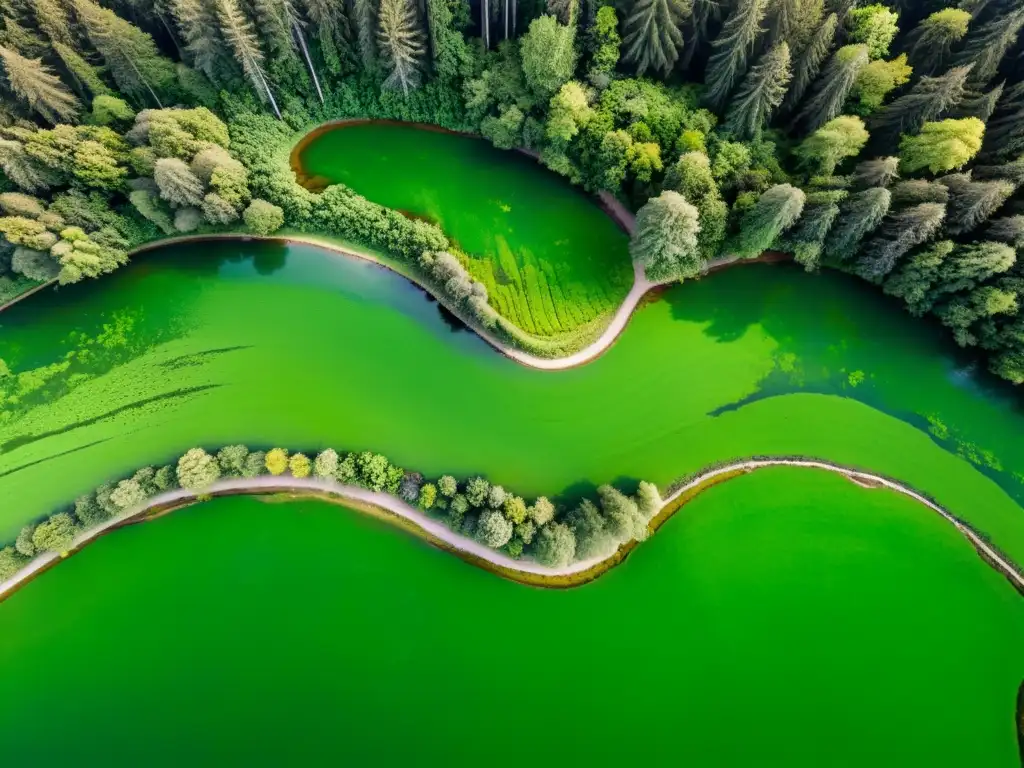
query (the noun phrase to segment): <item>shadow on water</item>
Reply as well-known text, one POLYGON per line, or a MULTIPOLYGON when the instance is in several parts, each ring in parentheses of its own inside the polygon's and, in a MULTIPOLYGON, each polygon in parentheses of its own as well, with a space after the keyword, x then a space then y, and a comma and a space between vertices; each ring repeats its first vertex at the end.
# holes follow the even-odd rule
POLYGON ((125 405, 90 418, 64 425, 54 429, 32 434, 17 435, 0 444, 0 454, 7 453, 43 439, 60 434, 66 434, 78 429, 83 428, 156 403, 170 402, 187 399, 200 393, 219 388, 223 384, 210 384, 191 387, 142 399, 125 405))
POLYGON ((436 305, 440 317, 442 321, 452 332, 456 333, 468 330, 468 326, 446 307, 442 304, 429 292, 421 289, 424 296, 428 302, 436 305))
POLYGON ((939 359, 949 384, 1007 410, 1012 418, 1024 416, 1024 397, 1015 387, 989 373, 977 353, 958 347, 934 318, 911 319, 897 300, 879 293, 875 287, 836 272, 809 276, 794 264, 743 265, 716 276, 712 282, 666 292, 673 318, 703 325, 708 336, 722 343, 733 343, 755 328, 777 343, 773 367, 749 395, 710 411, 708 416, 717 417, 762 400, 799 393, 822 394, 853 399, 924 432, 939 447, 970 462, 1018 502, 1024 504, 1024 467, 1005 467, 1000 457, 973 442, 950 422, 950 416, 920 411, 908 388, 897 386, 897 382, 911 382, 916 361, 939 359))

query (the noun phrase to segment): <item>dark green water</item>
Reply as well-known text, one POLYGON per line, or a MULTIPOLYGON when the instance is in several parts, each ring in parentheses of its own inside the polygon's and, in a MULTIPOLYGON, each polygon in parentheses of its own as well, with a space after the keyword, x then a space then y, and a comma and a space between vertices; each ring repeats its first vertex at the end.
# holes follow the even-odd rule
POLYGON ((859 488, 837 477, 780 468, 749 476, 714 489, 688 507, 620 568, 590 586, 562 593, 507 583, 358 514, 320 503, 271 504, 249 499, 224 499, 109 536, 27 587, 0 607, 0 696, 5 760, 12 765, 183 765, 338 763, 365 765, 530 765, 899 766, 1018 766, 1012 718, 1016 690, 1024 671, 1024 617, 1018 596, 976 557, 951 528, 900 496, 859 488))

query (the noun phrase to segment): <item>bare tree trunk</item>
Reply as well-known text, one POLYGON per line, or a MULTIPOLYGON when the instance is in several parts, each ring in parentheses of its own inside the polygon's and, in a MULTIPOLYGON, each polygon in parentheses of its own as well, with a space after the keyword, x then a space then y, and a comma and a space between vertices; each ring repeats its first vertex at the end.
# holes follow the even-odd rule
POLYGON ((321 104, 325 103, 322 90, 301 29, 293 19, 292 24, 292 32, 301 50, 315 87, 321 104))
POLYGON ((516 35, 516 28, 517 6, 517 0, 512 0, 512 36, 515 37, 516 35))
MULTIPOLYGON (((130 56, 125 55, 125 57, 140 80, 144 84, 158 106, 161 110, 163 106, 158 96, 143 76, 130 56)), ((124 55, 123 49, 121 52, 124 55)))
POLYGON ((510 0, 505 0, 503 17, 504 19, 504 39, 507 40, 509 39, 509 12, 510 0))
POLYGON ((488 0, 481 0, 481 13, 483 38, 485 50, 489 50, 489 5, 488 0))
POLYGON ((264 91, 268 98, 276 116, 279 120, 283 119, 275 99, 264 74, 261 68, 253 62, 253 64, 263 86, 264 91))

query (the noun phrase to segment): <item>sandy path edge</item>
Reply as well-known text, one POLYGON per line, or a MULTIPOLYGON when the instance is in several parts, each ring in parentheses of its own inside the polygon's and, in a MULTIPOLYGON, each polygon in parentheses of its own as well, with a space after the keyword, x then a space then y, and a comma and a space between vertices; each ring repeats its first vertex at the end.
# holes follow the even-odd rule
MULTIPOLYGON (((624 560, 619 549, 605 556, 577 562, 558 568, 548 567, 529 559, 515 559, 452 531, 442 522, 429 516, 404 501, 389 494, 315 478, 261 476, 254 478, 219 479, 204 494, 210 496, 248 491, 261 492, 304 490, 324 492, 341 499, 366 504, 386 511, 412 523, 418 535, 468 560, 509 578, 543 586, 546 579, 551 580, 550 586, 570 586, 590 581, 624 560)), ((819 460, 788 458, 763 458, 736 462, 720 466, 702 473, 665 498, 662 510, 680 497, 721 476, 775 466, 801 467, 837 473, 867 488, 882 487, 909 497, 937 513, 965 537, 988 564, 1006 577, 1016 589, 1024 594, 1024 574, 1021 569, 994 549, 969 526, 944 508, 910 488, 888 478, 819 460)), ((118 526, 142 519, 150 509, 196 500, 197 496, 192 490, 176 489, 155 496, 143 504, 77 535, 69 551, 73 553, 118 526)), ((0 585, 0 601, 19 587, 62 559, 63 555, 49 552, 36 557, 0 585)))

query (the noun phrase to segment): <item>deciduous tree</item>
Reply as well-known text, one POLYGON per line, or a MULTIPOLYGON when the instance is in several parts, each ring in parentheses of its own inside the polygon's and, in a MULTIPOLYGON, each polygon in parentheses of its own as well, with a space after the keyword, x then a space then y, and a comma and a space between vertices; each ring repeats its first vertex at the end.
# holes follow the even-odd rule
POLYGON ((901 167, 909 174, 926 168, 933 173, 960 168, 972 159, 980 149, 986 124, 976 118, 965 118, 957 120, 949 119, 936 122, 925 123, 920 133, 914 136, 904 136, 900 143, 900 155, 901 167))
POLYGON ((636 229, 630 243, 630 252, 633 260, 641 264, 648 279, 658 282, 681 280, 698 275, 702 266, 697 238, 699 230, 699 212, 676 192, 668 190, 649 200, 640 210, 637 216, 636 229))

